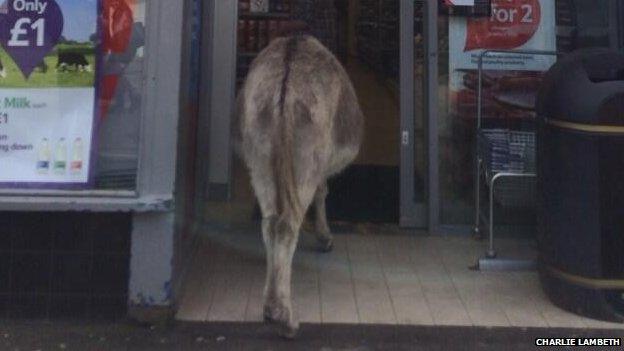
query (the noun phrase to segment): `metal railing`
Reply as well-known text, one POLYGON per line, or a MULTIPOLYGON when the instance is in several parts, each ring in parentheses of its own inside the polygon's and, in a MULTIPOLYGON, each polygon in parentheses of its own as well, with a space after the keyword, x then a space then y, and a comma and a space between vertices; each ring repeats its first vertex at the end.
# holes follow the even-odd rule
MULTIPOLYGON (((536 262, 529 260, 505 259, 498 258, 494 245, 494 187, 497 180, 506 177, 512 177, 535 178, 537 174, 533 171, 517 172, 511 172, 497 171, 489 176, 489 185, 490 189, 489 203, 488 248, 484 258, 480 259, 477 265, 478 269, 483 270, 507 270, 534 269, 536 262)), ((478 139, 482 125, 483 111, 483 81, 484 59, 488 54, 497 53, 511 55, 527 55, 558 56, 563 53, 555 51, 527 50, 485 50, 479 55, 478 62, 477 112, 477 141, 475 147, 475 225, 474 229, 475 235, 480 236, 481 211, 480 207, 481 193, 480 195, 481 181, 481 169, 484 165, 479 150, 479 143, 478 139)), ((531 152, 535 152, 534 148, 531 152)))

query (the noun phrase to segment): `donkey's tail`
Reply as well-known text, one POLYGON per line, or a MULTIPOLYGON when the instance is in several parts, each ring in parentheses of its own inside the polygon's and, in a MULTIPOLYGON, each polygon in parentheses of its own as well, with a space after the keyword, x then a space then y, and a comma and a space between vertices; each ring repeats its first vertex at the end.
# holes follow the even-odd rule
MULTIPOLYGON (((273 158, 273 166, 276 191, 276 202, 278 217, 278 226, 285 224, 291 225, 300 221, 303 216, 303 212, 297 190, 297 183, 295 171, 295 143, 294 139, 295 129, 295 118, 293 108, 287 102, 286 96, 288 92, 289 80, 291 73, 292 60, 296 53, 299 37, 295 36, 290 38, 286 45, 286 50, 284 58, 284 65, 285 69, 279 99, 279 115, 276 122, 277 126, 274 138, 272 154, 273 158)), ((279 227, 275 229, 281 231, 279 227)))

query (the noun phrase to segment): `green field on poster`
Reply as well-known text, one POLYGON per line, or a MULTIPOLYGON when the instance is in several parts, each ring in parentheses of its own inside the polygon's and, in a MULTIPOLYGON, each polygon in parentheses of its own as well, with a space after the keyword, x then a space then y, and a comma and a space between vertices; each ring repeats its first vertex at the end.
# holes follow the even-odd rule
POLYGON ((41 67, 37 67, 27 81, 24 76, 15 63, 4 50, 0 50, 0 59, 5 69, 6 77, 0 77, 0 88, 38 88, 61 87, 92 87, 95 83, 95 71, 96 57, 93 43, 75 44, 62 43, 57 45, 55 49, 48 54, 44 59, 46 70, 41 67), (69 66, 61 69, 57 69, 58 57, 59 52, 63 53, 68 52, 81 55, 86 59, 90 66, 90 72, 82 68, 75 66, 69 66))

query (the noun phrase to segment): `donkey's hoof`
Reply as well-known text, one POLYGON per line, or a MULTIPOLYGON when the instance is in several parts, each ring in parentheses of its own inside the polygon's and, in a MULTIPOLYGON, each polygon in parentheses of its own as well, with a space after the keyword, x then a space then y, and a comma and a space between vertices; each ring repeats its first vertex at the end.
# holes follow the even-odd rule
POLYGON ((281 337, 288 339, 292 339, 296 337, 299 327, 299 323, 291 318, 287 317, 290 315, 284 309, 276 308, 272 308, 269 306, 265 306, 263 315, 265 323, 273 324, 277 330, 277 334, 281 337))
POLYGON ((265 305, 263 311, 264 321, 268 323, 273 323, 277 324, 281 323, 285 323, 288 321, 291 314, 289 308, 283 307, 276 305, 265 305))
POLYGON ((279 323, 278 335, 283 338, 292 340, 292 339, 296 338, 297 335, 299 330, 299 324, 295 322, 296 323, 279 323))
POLYGON ((323 238, 317 240, 318 244, 318 248, 320 252, 327 253, 331 252, 333 249, 333 238, 323 238))

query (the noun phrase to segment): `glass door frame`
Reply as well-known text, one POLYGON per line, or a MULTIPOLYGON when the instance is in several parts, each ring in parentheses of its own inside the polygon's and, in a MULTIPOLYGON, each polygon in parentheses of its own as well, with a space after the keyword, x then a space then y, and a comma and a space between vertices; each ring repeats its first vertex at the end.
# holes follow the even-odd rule
MULTIPOLYGON (((439 176, 437 107, 438 103, 438 1, 424 0, 400 0, 400 119, 400 178, 400 215, 399 226, 407 228, 427 229, 431 233, 437 233, 439 226, 439 176), (415 79, 414 75, 415 61, 414 25, 416 1, 425 2, 424 23, 424 46, 423 111, 419 111, 425 125, 426 165, 424 189, 416 189, 415 180, 416 173, 415 124, 415 79), (416 199, 416 190, 424 192, 424 200, 416 199)), ((218 201, 228 201, 231 187, 231 160, 233 156, 230 147, 230 118, 234 103, 234 91, 236 59, 236 48, 237 2, 232 1, 205 6, 203 16, 202 57, 208 58, 202 66, 202 85, 200 89, 201 102, 199 127, 209 133, 208 138, 199 138, 198 179, 202 180, 198 197, 218 201)))
POLYGON ((423 90, 423 111, 416 111, 415 104, 415 45, 414 38, 415 0, 400 0, 400 116, 401 121, 400 134, 400 227, 428 229, 430 233, 436 233, 439 226, 439 176, 438 105, 438 30, 437 26, 438 16, 438 1, 420 0, 424 2, 423 24, 424 34, 423 41, 424 45, 423 90), (420 201, 415 194, 418 190, 415 185, 416 173, 416 152, 415 133, 415 118, 423 118, 425 127, 425 151, 426 169, 424 190, 424 201, 420 201))

